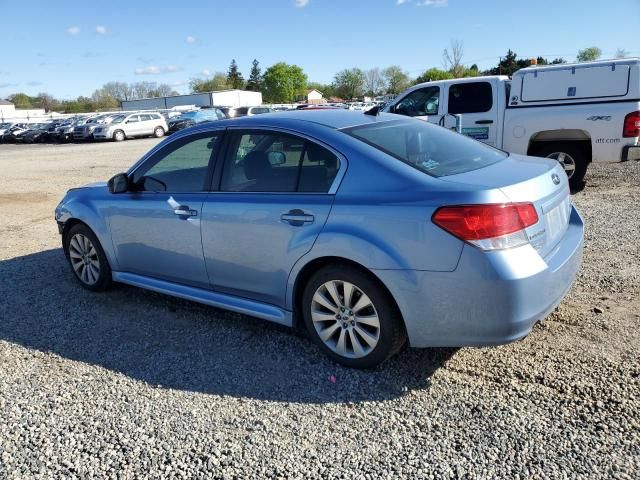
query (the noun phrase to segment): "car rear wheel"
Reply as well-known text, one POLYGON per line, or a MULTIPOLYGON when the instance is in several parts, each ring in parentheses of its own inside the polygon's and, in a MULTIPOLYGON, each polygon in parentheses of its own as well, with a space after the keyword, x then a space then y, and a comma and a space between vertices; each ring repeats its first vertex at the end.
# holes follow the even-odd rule
POLYGON ((567 175, 571 189, 576 190, 582 188, 588 164, 587 156, 581 147, 570 143, 557 143, 549 142, 547 145, 543 144, 538 151, 538 155, 553 159, 560 163, 567 175))
POLYGON ((369 275, 353 267, 337 265, 323 268, 312 276, 305 288, 302 301, 304 321, 310 334, 323 351, 337 362, 349 367, 360 368, 373 368, 394 354, 404 345, 406 337, 399 313, 393 301, 381 285, 369 275))
POLYGON ((156 138, 160 138, 164 136, 165 135, 165 131, 164 128, 160 127, 156 127, 154 130, 154 135, 156 138))
POLYGON ((77 279, 84 288, 94 291, 99 291, 107 289, 111 282, 111 271, 105 254, 98 240, 92 231, 86 226, 82 224, 75 224, 65 235, 63 241, 64 252, 77 279))
POLYGON ((116 130, 113 135, 113 139, 118 142, 123 141, 127 138, 122 130, 116 130))

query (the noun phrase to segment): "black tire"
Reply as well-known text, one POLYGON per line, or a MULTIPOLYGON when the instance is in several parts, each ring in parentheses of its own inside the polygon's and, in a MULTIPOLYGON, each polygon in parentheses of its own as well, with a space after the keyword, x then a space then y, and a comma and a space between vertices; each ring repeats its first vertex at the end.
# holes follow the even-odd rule
POLYGON ((542 142, 536 150, 537 155, 543 157, 551 157, 557 160, 557 153, 563 153, 572 159, 575 166, 575 170, 569 178, 569 184, 572 191, 578 191, 584 187, 584 179, 589 161, 585 149, 581 145, 568 142, 564 143, 560 142, 542 142))
POLYGON ((83 224, 75 224, 63 235, 63 246, 64 252, 75 278, 80 284, 84 288, 91 291, 102 291, 107 289, 111 284, 111 270, 108 261, 99 241, 90 228, 83 224), (78 235, 83 236, 89 240, 95 251, 95 255, 89 255, 88 260, 93 261, 97 261, 99 265, 99 271, 95 280, 92 278, 88 281, 84 279, 74 265, 74 262, 77 266, 76 258, 71 258, 76 256, 78 252, 72 244, 73 240, 78 238, 78 235))
MULTIPOLYGON (((381 284, 372 275, 350 266, 337 264, 324 267, 313 274, 305 287, 302 298, 302 312, 304 321, 309 334, 325 353, 335 361, 347 367, 365 369, 374 368, 399 351, 406 342, 406 335, 401 316, 393 300, 381 284), (355 358, 338 354, 321 339, 312 318, 313 299, 318 289, 322 289, 325 284, 332 281, 350 283, 367 296, 370 300, 379 321, 379 327, 376 331, 378 338, 377 343, 366 355, 355 358)), ((330 337, 328 341, 337 343, 345 328, 339 327, 332 336, 335 340, 330 337)), ((342 321, 333 319, 321 324, 334 328, 337 323, 342 321)), ((351 325, 357 325, 361 329, 367 327, 356 320, 351 325)), ((351 345, 352 354, 356 352, 350 337, 346 343, 351 345)), ((347 327, 345 338, 356 333, 349 332, 347 327)), ((367 348, 365 341, 359 343, 367 348)), ((362 335, 356 336, 362 341, 362 335)), ((352 302, 343 302, 347 305, 352 302)))

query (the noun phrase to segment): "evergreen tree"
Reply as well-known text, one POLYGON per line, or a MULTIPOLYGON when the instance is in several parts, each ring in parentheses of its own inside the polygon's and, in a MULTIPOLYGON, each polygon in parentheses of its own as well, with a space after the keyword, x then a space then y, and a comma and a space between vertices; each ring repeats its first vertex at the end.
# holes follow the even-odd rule
POLYGON ((258 60, 254 59, 252 63, 252 67, 250 72, 250 76, 247 82, 245 89, 252 91, 261 91, 263 82, 258 60))
POLYGON ((244 86, 244 79, 242 75, 239 71, 235 59, 232 59, 227 75, 227 83, 234 89, 242 89, 244 86))

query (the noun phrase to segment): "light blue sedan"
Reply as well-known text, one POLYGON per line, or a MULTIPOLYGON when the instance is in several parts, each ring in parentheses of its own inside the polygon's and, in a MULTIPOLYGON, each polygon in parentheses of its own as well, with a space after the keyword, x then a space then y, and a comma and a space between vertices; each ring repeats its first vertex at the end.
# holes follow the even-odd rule
POLYGON ((367 114, 337 110, 287 112, 209 123, 178 132, 152 149, 128 170, 108 181, 70 190, 54 211, 65 253, 77 280, 88 290, 105 290, 113 280, 292 326, 303 326, 324 352, 343 365, 364 368, 376 366, 408 343, 413 347, 498 345, 522 338, 562 300, 575 278, 581 263, 584 223, 570 200, 567 178, 559 164, 552 160, 511 155, 426 122, 390 114, 367 114))

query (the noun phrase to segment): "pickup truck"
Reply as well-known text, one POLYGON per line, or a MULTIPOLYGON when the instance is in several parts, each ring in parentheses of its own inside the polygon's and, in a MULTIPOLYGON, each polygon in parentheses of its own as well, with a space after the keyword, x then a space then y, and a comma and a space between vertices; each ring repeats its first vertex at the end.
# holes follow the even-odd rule
POLYGON ((402 93, 384 107, 383 111, 415 117, 450 128, 454 128, 458 114, 462 133, 493 146, 514 153, 553 158, 562 164, 573 189, 581 188, 589 162, 617 162, 640 158, 640 59, 618 59, 605 61, 547 66, 532 66, 516 71, 511 79, 505 76, 487 76, 428 82, 416 85, 402 93))

